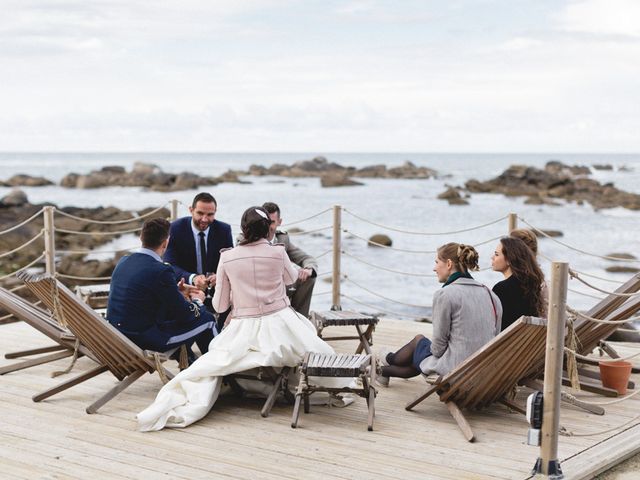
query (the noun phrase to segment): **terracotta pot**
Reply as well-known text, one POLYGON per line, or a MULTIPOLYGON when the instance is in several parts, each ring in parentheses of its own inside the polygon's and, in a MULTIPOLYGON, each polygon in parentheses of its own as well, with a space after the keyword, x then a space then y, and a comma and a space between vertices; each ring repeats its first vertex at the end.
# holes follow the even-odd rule
POLYGON ((627 393, 627 388, 632 368, 632 363, 625 361, 600 361, 599 365, 601 380, 604 387, 615 389, 621 396, 627 393))

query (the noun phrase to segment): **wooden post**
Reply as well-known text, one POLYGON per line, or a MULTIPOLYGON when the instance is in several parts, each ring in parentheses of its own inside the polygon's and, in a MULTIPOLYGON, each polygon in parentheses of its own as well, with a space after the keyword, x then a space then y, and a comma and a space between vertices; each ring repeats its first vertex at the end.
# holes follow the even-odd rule
POLYGON ((333 205, 333 253, 332 290, 332 305, 331 310, 341 310, 340 291, 340 274, 341 252, 341 211, 342 209, 340 205, 333 205))
POLYGON ((510 233, 514 230, 518 228, 517 225, 518 221, 517 220, 517 214, 515 213, 509 213, 508 218, 508 233, 510 233))
POLYGON ((178 201, 177 199, 173 199, 171 200, 170 217, 170 221, 174 221, 178 218, 177 214, 178 206, 178 201))
POLYGON ((54 275, 55 273, 55 238, 54 215, 55 206, 45 206, 43 210, 44 228, 44 240, 45 270, 47 274, 54 275))
POLYGON ((533 473, 540 473, 554 479, 564 479, 558 457, 558 442, 560 419, 561 382, 562 378, 564 347, 568 274, 568 262, 553 262, 551 268, 551 285, 549 299, 543 395, 543 418, 541 432, 541 441, 540 456, 533 473))

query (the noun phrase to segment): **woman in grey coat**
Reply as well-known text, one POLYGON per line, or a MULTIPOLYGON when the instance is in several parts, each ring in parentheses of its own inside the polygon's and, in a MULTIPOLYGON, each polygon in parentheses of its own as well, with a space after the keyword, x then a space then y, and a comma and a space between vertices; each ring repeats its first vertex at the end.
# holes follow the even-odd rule
POLYGON ((501 323, 502 307, 499 299, 490 289, 472 278, 468 271, 478 270, 478 253, 472 246, 449 242, 438 249, 434 269, 439 281, 444 284, 442 289, 435 292, 433 299, 433 337, 431 341, 422 335, 418 335, 395 353, 388 353, 381 358, 382 367, 377 382, 387 386, 389 377, 409 378, 424 373, 446 374, 499 333, 501 323))

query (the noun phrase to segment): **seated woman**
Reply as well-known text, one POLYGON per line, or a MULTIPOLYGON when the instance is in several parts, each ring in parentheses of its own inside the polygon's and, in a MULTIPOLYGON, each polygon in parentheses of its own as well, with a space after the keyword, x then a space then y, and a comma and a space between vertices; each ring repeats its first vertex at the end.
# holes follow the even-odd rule
POLYGON ((500 240, 492 257, 492 270, 503 273, 505 279, 497 283, 493 288, 493 292, 499 297, 503 307, 502 324, 503 331, 523 315, 541 316, 545 310, 542 289, 544 281, 544 276, 531 249, 519 238, 505 237, 500 240))
POLYGON ((153 403, 138 415, 139 428, 144 431, 157 430, 167 427, 185 427, 205 416, 218 398, 223 376, 263 366, 280 367, 297 365, 307 351, 331 354, 334 350, 318 337, 311 321, 292 310, 284 285, 295 283, 297 275, 282 245, 270 245, 266 238, 271 221, 267 212, 262 207, 251 207, 242 215, 241 226, 245 241, 236 247, 222 252, 217 272, 217 283, 213 301, 215 311, 225 311, 232 302, 233 307, 227 321, 228 325, 211 343, 208 351, 187 369, 181 372, 162 388, 153 403))
MULTIPOLYGON (((509 235, 510 237, 517 238, 523 241, 532 252, 537 261, 538 253, 538 246, 537 237, 531 229, 526 229, 522 228, 512 230, 509 235)), ((548 289, 546 281, 543 281, 541 286, 542 304, 539 316, 546 318, 548 309, 548 289)))
POLYGON ((438 249, 434 268, 439 282, 444 283, 443 288, 434 292, 432 317, 433 329, 432 341, 421 335, 416 336, 413 340, 394 353, 390 353, 381 358, 382 367, 377 382, 387 386, 389 377, 409 378, 422 373, 426 374, 435 373, 445 375, 461 362, 492 339, 500 330, 500 321, 502 310, 499 300, 487 287, 472 278, 468 271, 478 269, 478 254, 472 246, 449 242, 438 249))

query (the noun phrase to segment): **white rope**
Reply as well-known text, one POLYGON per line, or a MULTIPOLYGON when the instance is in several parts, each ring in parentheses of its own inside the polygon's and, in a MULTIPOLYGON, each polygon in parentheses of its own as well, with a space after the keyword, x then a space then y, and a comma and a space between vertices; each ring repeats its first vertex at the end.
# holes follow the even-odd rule
POLYGON ((6 256, 8 256, 26 247, 44 235, 44 230, 41 230, 40 233, 35 236, 31 239, 25 243, 10 251, 0 254, 0 258, 2 258, 6 256))
POLYGON ((31 267, 37 263, 39 261, 43 259, 44 255, 44 253, 43 253, 35 259, 33 261, 26 265, 13 272, 0 277, 0 280, 3 280, 12 276, 21 271, 31 267))
POLYGON ((136 228, 128 230, 108 232, 94 232, 76 231, 56 228, 56 232, 71 234, 85 235, 92 236, 96 235, 97 236, 116 235, 120 234, 133 233, 140 231, 141 227, 136 228))
MULTIPOLYGON (((576 356, 576 358, 587 361, 592 361, 593 359, 587 356, 582 355, 567 347, 563 347, 565 351, 572 354, 576 356)), ((625 357, 619 357, 613 358, 609 361, 626 361, 634 358, 640 355, 640 351, 636 353, 625 357)))
POLYGON ((57 253, 70 255, 75 254, 108 254, 129 251, 139 248, 139 246, 134 246, 130 247, 114 250, 96 250, 92 249, 76 250, 56 250, 57 253))
POLYGON ((319 273, 318 272, 317 277, 322 277, 332 275, 333 272, 331 271, 327 272, 319 273))
POLYGON ((365 238, 347 229, 342 229, 343 233, 349 234, 359 239, 364 241, 368 244, 372 244, 378 247, 391 250, 399 251, 407 253, 428 254, 433 254, 437 252, 437 250, 416 250, 402 249, 395 247, 385 245, 365 238))
POLYGON ((587 315, 576 310, 569 306, 566 307, 567 312, 580 317, 586 320, 596 323, 615 325, 618 325, 639 320, 640 320, 640 317, 633 317, 625 319, 617 320, 607 320, 591 317, 587 315))
POLYGON ((405 313, 400 313, 389 310, 383 309, 358 300, 350 296, 345 294, 341 294, 340 296, 350 300, 358 304, 375 310, 384 313, 394 315, 399 318, 404 317, 413 318, 418 320, 422 320, 428 317, 423 316, 419 316, 405 313))
POLYGON ((640 393, 640 390, 636 390, 636 391, 630 394, 623 397, 617 398, 613 400, 600 402, 587 401, 583 399, 579 399, 573 395, 565 391, 565 395, 572 399, 578 400, 581 402, 592 405, 601 406, 611 405, 623 402, 624 401, 635 396, 636 394, 640 393))
POLYGON ((566 289, 570 292, 584 296, 595 299, 600 300, 602 300, 606 297, 602 297, 586 293, 576 290, 570 288, 566 289))
POLYGON ((322 227, 312 230, 298 232, 288 233, 289 236, 298 236, 310 234, 334 228, 332 227, 334 226, 330 225, 328 226, 322 227))
POLYGON ((632 423, 640 418, 640 413, 630 420, 618 426, 616 426, 606 430, 586 433, 575 433, 572 431, 566 430, 563 426, 560 430, 559 433, 564 436, 586 437, 599 435, 611 432, 622 428, 632 423))
POLYGON ((43 211, 43 209, 40 209, 40 210, 27 219, 16 225, 0 232, 0 236, 1 235, 8 233, 17 229, 23 226, 31 221, 41 214, 43 211))
POLYGON ((326 255, 332 252, 333 250, 334 249, 330 249, 318 255, 314 256, 315 259, 317 259, 321 258, 326 255))
POLYGON ((87 223, 106 225, 112 225, 129 223, 135 221, 143 219, 152 215, 165 208, 171 202, 168 202, 163 205, 153 210, 142 215, 128 219, 124 220, 104 221, 89 219, 73 215, 60 210, 54 210, 59 215, 70 218, 87 223))
POLYGON ((539 229, 528 222, 524 219, 518 215, 518 218, 532 229, 547 238, 565 247, 583 254, 594 257, 613 261, 624 262, 633 262, 635 263, 640 262, 640 260, 627 259, 623 259, 618 257, 598 255, 590 252, 579 249, 556 239, 545 232, 539 229))
POLYGON ((393 231, 406 234, 430 236, 437 236, 457 234, 479 229, 498 223, 509 217, 506 215, 488 223, 464 229, 445 232, 423 232, 400 229, 371 221, 356 214, 345 208, 342 208, 345 212, 360 220, 373 225, 393 231))
POLYGON ((106 281, 111 279, 112 277, 111 276, 101 277, 93 277, 75 276, 58 273, 56 273, 56 277, 58 277, 75 280, 79 280, 100 281, 106 281))
POLYGON ((419 277, 436 277, 436 275, 434 274, 419 273, 415 273, 397 270, 393 269, 370 263, 363 259, 357 256, 353 255, 348 252, 343 250, 341 253, 362 263, 377 269, 399 274, 410 276, 419 277))
MULTIPOLYGON (((615 280, 591 274, 574 269, 572 270, 584 276, 585 276, 596 279, 613 283, 618 284, 620 285, 624 283, 623 281, 615 280)), ((553 262, 554 260, 540 252, 538 252, 538 256, 550 262, 553 262)))
POLYGON ((313 296, 322 296, 330 294, 332 294, 332 291, 325 291, 323 292, 313 293, 313 296))
POLYGON ((9 292, 14 292, 24 288, 26 288, 26 284, 22 284, 22 285, 17 286, 10 289, 9 288, 9 292))
POLYGON ((420 308, 431 308, 431 305, 423 305, 407 303, 392 299, 388 297, 384 296, 369 289, 354 281, 346 275, 344 275, 344 279, 360 288, 365 291, 375 296, 394 303, 406 306, 420 308))
POLYGON ((582 280, 575 270, 569 269, 569 275, 590 288, 591 288, 605 294, 610 295, 621 297, 632 297, 640 295, 640 292, 628 293, 619 293, 605 290, 595 286, 591 284, 583 279, 582 280))
POLYGON ((328 208, 308 217, 291 222, 286 222, 287 226, 296 224, 304 222, 310 220, 319 216, 333 209, 330 207, 328 208))

